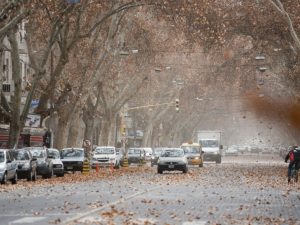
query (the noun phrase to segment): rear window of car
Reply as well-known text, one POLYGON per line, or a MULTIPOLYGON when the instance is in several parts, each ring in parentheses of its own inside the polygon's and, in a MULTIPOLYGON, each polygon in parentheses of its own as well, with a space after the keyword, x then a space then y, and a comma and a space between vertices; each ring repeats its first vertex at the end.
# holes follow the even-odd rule
POLYGON ((83 150, 79 149, 63 149, 61 153, 63 158, 74 157, 83 157, 84 155, 84 154, 83 150))
POLYGON ((53 157, 55 159, 60 159, 60 156, 59 151, 50 150, 49 148, 48 152, 49 150, 49 155, 53 157))
POLYGON ((46 156, 46 150, 44 150, 32 149, 31 151, 30 149, 32 156, 39 158, 45 158, 46 156))
POLYGON ((115 149, 113 148, 96 148, 94 153, 97 154, 114 154, 115 153, 115 149))
POLYGON ((4 152, 1 151, 0 154, 0 162, 4 162, 4 152))
POLYGON ((29 160, 30 158, 27 151, 22 151, 22 150, 20 151, 15 151, 14 150, 13 155, 16 160, 29 160))
POLYGON ((140 154, 142 150, 138 149, 129 149, 128 154, 140 154))

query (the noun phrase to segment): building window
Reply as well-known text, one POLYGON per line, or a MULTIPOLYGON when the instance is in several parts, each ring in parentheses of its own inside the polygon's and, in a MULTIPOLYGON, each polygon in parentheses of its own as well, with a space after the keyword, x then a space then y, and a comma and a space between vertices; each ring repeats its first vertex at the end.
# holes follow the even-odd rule
POLYGON ((10 84, 3 84, 2 90, 4 91, 2 92, 10 92, 10 84))
POLYGON ((4 80, 8 82, 9 80, 9 60, 10 59, 6 58, 5 69, 5 77, 4 78, 6 79, 4 80))

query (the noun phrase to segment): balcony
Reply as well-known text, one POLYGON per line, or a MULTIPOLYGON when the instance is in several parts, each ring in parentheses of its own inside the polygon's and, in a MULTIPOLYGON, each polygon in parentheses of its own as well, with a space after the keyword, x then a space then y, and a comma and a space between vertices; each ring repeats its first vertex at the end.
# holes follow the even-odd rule
POLYGON ((9 84, 3 84, 2 87, 3 92, 10 92, 11 90, 11 85, 9 84))

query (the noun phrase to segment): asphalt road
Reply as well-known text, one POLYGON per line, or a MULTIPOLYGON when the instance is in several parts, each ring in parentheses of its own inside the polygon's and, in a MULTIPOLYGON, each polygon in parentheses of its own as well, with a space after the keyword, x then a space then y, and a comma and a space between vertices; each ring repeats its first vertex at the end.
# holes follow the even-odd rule
POLYGON ((235 157, 225 157, 222 164, 205 163, 203 168, 190 167, 188 174, 173 173, 156 174, 156 167, 132 167, 127 170, 123 168, 118 171, 111 171, 107 169, 101 169, 99 173, 93 172, 89 175, 75 174, 67 174, 62 178, 54 178, 47 180, 39 179, 35 182, 20 181, 17 185, 0 185, 0 224, 145 224, 286 224, 300 224, 300 183, 287 185, 286 172, 287 165, 278 156, 262 155, 244 155, 235 157))

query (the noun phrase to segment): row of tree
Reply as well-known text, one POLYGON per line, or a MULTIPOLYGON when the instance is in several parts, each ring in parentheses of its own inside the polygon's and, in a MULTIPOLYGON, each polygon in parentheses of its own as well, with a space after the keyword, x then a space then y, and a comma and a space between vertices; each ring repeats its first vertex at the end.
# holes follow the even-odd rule
MULTIPOLYGON (((9 146, 14 146, 17 142, 33 98, 39 98, 39 105, 36 111, 45 118, 51 118, 55 139, 54 145, 58 148, 78 144, 78 140, 87 139, 91 140, 96 128, 100 127, 99 136, 101 145, 115 144, 116 117, 121 113, 125 104, 134 99, 141 103, 156 103, 164 101, 174 101, 180 93, 181 110, 180 114, 170 113, 169 108, 157 108, 141 112, 144 122, 144 145, 151 145, 158 134, 155 130, 164 122, 164 136, 165 144, 170 137, 180 138, 182 127, 186 128, 183 132, 192 132, 199 117, 198 113, 190 107, 196 94, 208 97, 213 91, 222 89, 226 93, 230 93, 232 85, 244 89, 253 89, 254 85, 249 85, 253 79, 253 67, 242 71, 238 69, 245 61, 251 63, 251 59, 258 52, 266 54, 270 60, 270 65, 286 74, 281 82, 291 84, 297 77, 299 66, 299 7, 296 1, 285 1, 284 4, 279 0, 252 1, 244 2, 224 0, 189 0, 185 1, 115 0, 55 1, 49 0, 11 0, 0 3, 0 44, 6 37, 10 44, 10 49, 2 45, 0 51, 1 56, 6 50, 11 52, 14 87, 14 96, 9 104, 1 91, 1 113, 6 116, 10 124, 9 146), (22 21, 26 21, 26 40, 32 73, 25 106, 21 108, 22 86, 19 45, 16 39, 17 27, 22 21), (167 68, 160 59, 162 55, 175 55, 183 49, 188 49, 188 53, 203 52, 199 59, 182 65, 186 70, 176 68, 181 59, 174 59, 170 70, 165 70, 157 76, 157 68, 167 68), (199 68, 194 72, 187 72, 188 68, 192 68, 209 56, 205 69, 199 68), (184 87, 169 86, 174 77, 184 81, 184 87), (84 123, 84 135, 80 138, 79 133, 81 119, 84 123), (250 42, 247 48, 235 44, 239 41, 243 43, 250 42), (274 48, 282 49, 279 56, 274 56, 274 48), (215 88, 206 88, 213 83, 215 88), (195 89, 193 94, 187 90, 195 89), (183 112, 194 112, 187 115, 183 112), (213 66, 217 61, 219 66, 213 66)), ((297 86, 292 89, 297 93, 297 86)), ((4 72, 0 70, 1 78, 4 72)))

